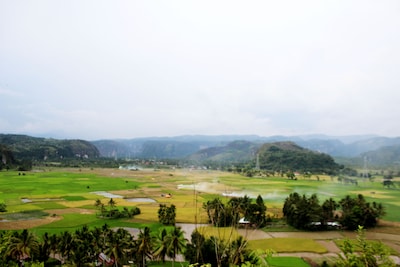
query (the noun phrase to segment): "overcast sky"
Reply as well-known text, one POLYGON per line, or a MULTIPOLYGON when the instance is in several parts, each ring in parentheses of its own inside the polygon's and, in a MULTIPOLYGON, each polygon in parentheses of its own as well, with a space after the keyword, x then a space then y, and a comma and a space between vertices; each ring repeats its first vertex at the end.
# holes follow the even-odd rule
POLYGON ((18 133, 59 138, 77 138, 93 140, 107 138, 125 138, 195 134, 219 135, 224 134, 291 135, 318 133, 332 135, 373 134, 400 137, 400 1, 204 1, 102 1, 98 0, 88 1, 40 1, 0 0, 0 133, 18 133))

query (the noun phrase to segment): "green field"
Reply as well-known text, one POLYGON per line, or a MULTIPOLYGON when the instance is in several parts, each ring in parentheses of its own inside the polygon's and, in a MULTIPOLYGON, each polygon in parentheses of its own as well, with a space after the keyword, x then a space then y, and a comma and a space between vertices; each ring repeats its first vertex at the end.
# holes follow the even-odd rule
MULTIPOLYGON (((400 222, 400 215, 397 211, 400 205, 399 190, 383 188, 381 181, 369 182, 359 182, 357 186, 340 184, 335 178, 319 175, 319 181, 315 178, 292 180, 280 177, 250 178, 231 173, 212 171, 190 171, 186 170, 156 171, 129 171, 113 169, 83 170, 72 169, 68 170, 55 170, 28 172, 21 176, 19 172, 7 171, 0 172, 0 201, 7 204, 7 212, 0 215, 6 218, 10 214, 26 211, 48 211, 72 208, 81 208, 95 211, 94 202, 97 198, 105 202, 110 199, 93 192, 105 192, 120 196, 115 198, 118 206, 137 206, 143 211, 135 220, 152 222, 157 221, 157 211, 159 203, 174 204, 177 208, 177 222, 195 223, 195 216, 198 222, 206 222, 207 219, 201 205, 208 200, 218 197, 225 199, 223 194, 240 195, 247 195, 254 198, 260 194, 263 198, 270 214, 274 216, 280 216, 281 208, 286 197, 293 192, 310 195, 316 192, 321 202, 330 197, 339 200, 348 194, 363 194, 370 201, 376 201, 384 204, 387 212, 383 219, 395 222, 400 222), (128 198, 152 198, 154 203, 138 202, 128 202, 128 198), (173 195, 170 199, 161 196, 169 193, 173 195)), ((97 216, 93 215, 80 216, 81 220, 90 223, 95 223, 97 216), (92 219, 83 219, 90 216, 92 219)), ((70 215, 64 217, 64 225, 73 226, 74 219, 69 219, 70 215)))
MULTIPOLYGON (((219 197, 226 202, 230 196, 240 196, 247 195, 255 199, 258 194, 262 196, 271 216, 279 218, 285 198, 292 192, 310 195, 316 192, 321 202, 331 197, 337 201, 349 194, 363 194, 368 201, 381 202, 385 207, 387 213, 383 219, 395 223, 400 221, 398 210, 400 205, 399 189, 384 189, 378 178, 374 182, 362 181, 355 185, 347 185, 339 183, 336 177, 323 176, 290 180, 283 177, 265 177, 251 178, 232 173, 214 171, 166 170, 156 171, 150 170, 132 171, 113 169, 55 169, 49 170, 33 171, 22 174, 14 171, 0 171, 0 202, 7 204, 7 212, 0 213, 0 229, 20 229, 29 228, 39 236, 45 233, 59 233, 66 230, 73 231, 85 225, 92 227, 100 227, 106 223, 111 227, 121 227, 142 228, 146 225, 155 231, 162 226, 158 222, 157 212, 160 204, 175 204, 177 213, 176 221, 184 223, 207 223, 207 216, 201 205, 207 201, 219 197), (98 211, 94 205, 96 199, 100 199, 106 205, 111 196, 115 200, 119 208, 136 206, 140 208, 141 214, 131 219, 110 220, 96 217, 98 211), (139 203, 131 200, 136 198, 140 198, 139 203)), ((249 240, 249 249, 270 249, 276 252, 300 252, 327 253, 326 248, 309 238, 292 239, 288 238, 249 240)), ((304 263, 292 263, 299 258, 274 258, 277 262, 271 262, 271 266, 299 266, 304 263)), ((204 234, 212 235, 213 230, 205 228, 204 234)), ((219 236, 225 231, 218 229, 219 236)), ((286 227, 282 231, 293 231, 286 227)), ((273 228, 275 232, 280 228, 273 228)), ((266 231, 272 231, 266 227, 266 231)))

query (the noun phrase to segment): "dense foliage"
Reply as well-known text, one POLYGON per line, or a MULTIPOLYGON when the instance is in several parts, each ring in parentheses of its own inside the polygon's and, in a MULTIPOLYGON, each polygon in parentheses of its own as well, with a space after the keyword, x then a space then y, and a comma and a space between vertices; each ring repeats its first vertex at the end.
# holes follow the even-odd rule
POLYGON ((238 266, 247 263, 251 266, 261 266, 259 260, 260 260, 251 250, 247 248, 247 241, 241 236, 230 242, 222 240, 214 236, 207 238, 197 231, 194 231, 191 236, 191 243, 188 244, 184 255, 186 260, 191 263, 206 264, 211 264, 211 266, 221 266, 219 267, 238 266))
POLYGON ((175 225, 176 212, 176 208, 175 205, 171 204, 172 205, 168 207, 168 206, 164 204, 160 204, 159 207, 158 214, 159 222, 164 225, 175 225))
POLYGON ((301 196, 296 192, 291 194, 286 198, 283 209, 283 213, 288 224, 298 229, 317 230, 326 229, 330 227, 335 228, 339 227, 338 221, 344 228, 354 230, 361 226, 368 228, 374 227, 378 224, 378 219, 384 215, 384 209, 382 205, 375 202, 371 203, 367 202, 361 194, 356 197, 347 196, 338 202, 338 203, 331 198, 324 201, 324 202, 321 206, 316 193, 309 197, 305 195, 301 196), (340 212, 336 212, 338 208, 341 208, 340 212))
POLYGON ((25 262, 45 262, 48 267, 53 262, 65 263, 71 266, 84 266, 97 264, 111 266, 120 266, 131 261, 135 262, 136 266, 145 267, 147 261, 154 258, 159 258, 161 254, 157 253, 161 243, 165 248, 165 254, 174 260, 177 255, 183 252, 186 242, 180 229, 175 227, 169 230, 161 229, 165 234, 163 241, 154 236, 148 227, 141 229, 137 237, 133 237, 127 230, 120 228, 113 230, 106 224, 101 227, 97 227, 90 229, 85 226, 77 230, 73 233, 66 231, 59 234, 50 235, 46 233, 40 239, 28 230, 18 231, 6 231, 0 232, 0 266, 15 266, 16 262, 19 266, 23 266, 25 262))
POLYGON ((209 220, 209 222, 215 226, 223 227, 224 226, 238 226, 240 219, 242 218, 247 221, 254 226, 260 227, 264 226, 267 220, 266 215, 267 208, 264 204, 263 198, 259 195, 256 200, 256 203, 252 203, 252 200, 248 196, 240 197, 233 197, 225 204, 218 198, 216 198, 203 204, 203 208, 206 210, 209 220))

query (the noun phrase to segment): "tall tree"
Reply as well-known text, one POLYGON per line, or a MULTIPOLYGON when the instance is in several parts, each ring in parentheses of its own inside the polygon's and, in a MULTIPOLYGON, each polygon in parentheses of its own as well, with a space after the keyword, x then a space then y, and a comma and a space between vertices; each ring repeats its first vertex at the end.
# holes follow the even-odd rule
POLYGON ((49 234, 46 232, 45 232, 42 238, 42 240, 43 241, 39 242, 38 251, 38 260, 41 262, 45 262, 49 259, 51 251, 51 242, 49 234))
POLYGON ((366 199, 360 193, 357 197, 353 198, 351 196, 347 196, 340 201, 339 203, 342 209, 342 215, 340 220, 343 226, 349 229, 356 230, 358 226, 362 226, 365 228, 375 227, 378 223, 378 219, 385 214, 384 207, 380 204, 373 202, 372 204, 366 201, 366 199))
POLYGON ((137 241, 137 256, 139 257, 138 264, 141 267, 145 267, 146 265, 146 260, 147 258, 151 259, 152 258, 153 244, 153 240, 151 236, 151 232, 149 227, 146 227, 142 230, 140 230, 137 241))
POLYGON ((335 218, 335 213, 334 213, 339 206, 339 205, 336 201, 331 198, 325 200, 321 207, 322 209, 322 214, 321 218, 322 220, 322 224, 325 225, 329 221, 333 221, 335 218))
POLYGON ((168 245, 167 232, 165 228, 161 228, 163 229, 160 229, 157 235, 155 242, 155 248, 153 252, 153 254, 156 258, 161 260, 163 263, 164 265, 165 261, 165 257, 167 256, 168 249, 168 245))
POLYGON ((63 262, 68 261, 73 250, 74 246, 74 239, 73 235, 69 232, 67 231, 63 231, 59 237, 58 250, 62 259, 63 262))
POLYGON ((167 255, 172 258, 173 261, 172 266, 174 266, 175 261, 177 254, 182 253, 186 245, 187 240, 185 239, 184 234, 180 227, 175 227, 168 233, 167 237, 168 243, 167 251, 167 255))
POLYGON ((131 245, 132 236, 130 235, 128 231, 122 228, 118 228, 117 232, 111 231, 109 232, 107 242, 107 247, 105 251, 106 255, 112 259, 114 260, 115 267, 119 265, 118 264, 123 262, 126 257, 126 253, 129 249, 131 245))
POLYGON ((170 204, 172 205, 169 207, 164 204, 160 204, 159 207, 158 214, 159 222, 165 225, 175 225, 176 212, 176 208, 174 204, 170 204))

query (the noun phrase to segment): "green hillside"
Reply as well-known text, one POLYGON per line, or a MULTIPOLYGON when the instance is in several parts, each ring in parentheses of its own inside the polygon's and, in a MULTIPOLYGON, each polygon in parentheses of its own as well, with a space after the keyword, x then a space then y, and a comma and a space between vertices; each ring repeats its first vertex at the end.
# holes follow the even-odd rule
POLYGON ((68 158, 95 158, 101 156, 98 150, 94 145, 87 141, 81 140, 63 140, 43 138, 33 137, 24 135, 0 134, 0 145, 4 147, 3 151, 10 151, 17 161, 26 159, 31 160, 58 160, 68 158))
POLYGON ((260 168, 275 171, 295 171, 317 173, 325 173, 330 174, 335 173, 339 170, 339 166, 332 157, 326 154, 309 150, 301 147, 292 142, 278 142, 274 143, 268 143, 263 145, 258 151, 260 168))

